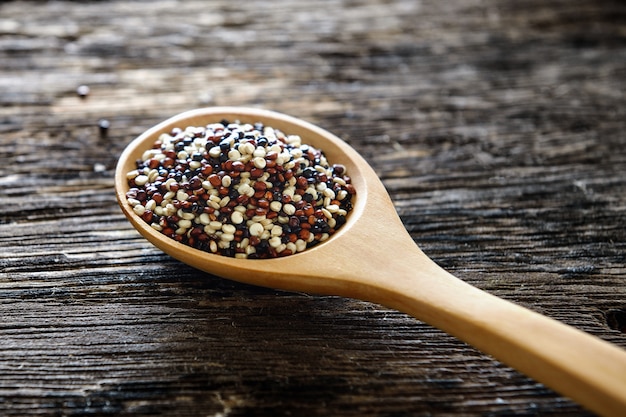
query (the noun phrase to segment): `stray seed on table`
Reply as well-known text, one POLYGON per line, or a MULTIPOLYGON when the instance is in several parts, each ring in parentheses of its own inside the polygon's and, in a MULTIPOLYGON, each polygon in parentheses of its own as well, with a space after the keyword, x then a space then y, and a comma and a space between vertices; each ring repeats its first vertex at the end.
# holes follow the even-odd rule
POLYGON ((78 96, 82 99, 86 99, 90 92, 90 88, 86 85, 80 85, 77 89, 76 91, 78 96))
POLYGON ((101 119, 98 123, 100 138, 105 139, 108 135, 108 131, 110 126, 110 122, 109 121, 105 119, 101 119))

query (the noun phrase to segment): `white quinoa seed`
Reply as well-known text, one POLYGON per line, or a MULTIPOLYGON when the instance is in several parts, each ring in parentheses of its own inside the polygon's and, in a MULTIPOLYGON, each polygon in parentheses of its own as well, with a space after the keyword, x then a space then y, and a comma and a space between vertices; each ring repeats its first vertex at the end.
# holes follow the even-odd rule
MULTIPOLYGON (((347 185, 344 179, 343 179, 339 177, 334 177, 333 180, 333 182, 340 185, 341 186, 345 186, 347 185)), ((341 190, 344 191, 346 190, 341 190)))
POLYGON ((334 191, 330 188, 326 188, 325 190, 324 188, 323 195, 326 197, 330 198, 331 200, 336 198, 336 195, 334 191))
POLYGON ((230 224, 223 224, 222 227, 222 231, 227 234, 234 234, 236 231, 236 227, 230 224))
POLYGON ((189 196, 185 191, 181 190, 178 190, 176 194, 176 199, 180 201, 186 201, 189 197, 189 196))
POLYGON ((231 149, 228 153, 228 158, 233 161, 238 161, 242 156, 242 155, 239 150, 235 149, 231 149))
POLYGON ((145 212, 146 210, 144 206, 140 204, 138 204, 133 207, 133 211, 139 216, 142 216, 145 212))
POLYGON ((295 243, 296 249, 297 252, 301 252, 305 250, 307 247, 307 242, 301 239, 297 239, 295 243))
POLYGON ((233 223, 234 224, 238 225, 244 222, 244 215, 240 212, 242 211, 233 211, 233 212, 230 217, 230 218, 233 223))
POLYGON ((156 207, 156 201, 154 200, 149 200, 145 205, 146 210, 154 211, 156 207))
POLYGON ((269 239, 269 245, 273 247, 274 248, 278 248, 282 243, 281 238, 277 236, 274 236, 269 239))
POLYGON ((134 179, 135 184, 139 186, 142 186, 148 183, 149 178, 145 175, 137 175, 134 179))
POLYGON ((216 147, 212 147, 209 151, 209 155, 213 158, 218 158, 221 154, 221 150, 219 146, 214 146, 216 147))
POLYGON ((249 232, 251 236, 259 236, 263 233, 264 229, 263 225, 259 223, 251 223, 253 224, 249 226, 249 232))
POLYGON ((292 242, 288 242, 286 245, 286 249, 292 252, 293 253, 297 252, 297 246, 292 242))
POLYGON ((266 166, 266 160, 262 157, 254 157, 252 160, 253 163, 256 168, 260 169, 264 169, 266 166))
POLYGON ((157 170, 153 169, 148 172, 148 181, 149 183, 153 183, 159 175, 159 173, 157 170))
POLYGON ((282 207, 282 203, 279 201, 272 201, 270 204, 270 209, 275 212, 279 212, 280 211, 282 207))
POLYGON ((228 242, 229 242, 233 241, 235 237, 234 234, 227 233, 223 233, 220 237, 221 241, 228 242))
POLYGON ((178 210, 177 213, 178 216, 186 220, 192 220, 196 218, 196 216, 192 213, 183 212, 182 210, 178 210))
POLYGON ((255 150, 255 146, 251 143, 250 142, 246 142, 246 143, 241 144, 239 148, 239 153, 240 151, 241 155, 252 155, 255 150))
POLYGON ((169 203, 165 206, 165 215, 170 216, 174 214, 177 211, 175 206, 173 204, 169 203))
POLYGON ((191 221, 186 219, 181 219, 178 223, 179 227, 182 228, 189 229, 192 225, 191 221))
POLYGON ((296 209, 294 205, 292 204, 286 204, 284 205, 283 206, 283 211, 289 216, 293 215, 295 213, 296 209))

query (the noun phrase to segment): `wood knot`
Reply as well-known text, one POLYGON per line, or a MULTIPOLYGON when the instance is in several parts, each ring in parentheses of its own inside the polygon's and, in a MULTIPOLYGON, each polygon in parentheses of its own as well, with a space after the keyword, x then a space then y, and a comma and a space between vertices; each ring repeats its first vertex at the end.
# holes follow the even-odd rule
POLYGON ((622 333, 626 333, 626 309, 614 309, 607 311, 606 316, 607 323, 610 328, 614 330, 620 331, 622 333))

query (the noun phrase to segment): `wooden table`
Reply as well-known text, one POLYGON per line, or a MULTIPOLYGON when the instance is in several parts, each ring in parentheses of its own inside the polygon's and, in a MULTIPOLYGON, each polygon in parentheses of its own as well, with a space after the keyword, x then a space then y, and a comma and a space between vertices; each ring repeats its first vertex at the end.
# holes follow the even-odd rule
POLYGON ((10 1, 0 4, 0 342, 0 414, 5 416, 114 415, 227 416, 329 415, 346 416, 591 415, 576 404, 452 337, 406 315, 367 302, 277 291, 238 284, 194 270, 161 253, 138 235, 122 215, 113 195, 113 170, 122 148, 146 128, 178 112, 202 106, 237 105, 274 109, 314 122, 347 140, 370 162, 386 185, 408 230, 427 254, 458 277, 478 287, 626 347, 626 97, 626 7, 619 1, 335 1, 157 1, 10 1), (81 84, 90 88, 86 97, 76 93, 81 84))

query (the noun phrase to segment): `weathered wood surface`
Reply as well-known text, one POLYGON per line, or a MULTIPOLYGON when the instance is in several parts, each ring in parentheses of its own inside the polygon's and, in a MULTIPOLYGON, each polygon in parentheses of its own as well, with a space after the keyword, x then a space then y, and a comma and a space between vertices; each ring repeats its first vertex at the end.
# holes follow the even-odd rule
POLYGON ((115 203, 112 177, 116 159, 125 145, 145 128, 180 111, 207 105, 247 105, 274 109, 310 120, 348 140, 377 169, 409 230, 426 253, 457 276, 481 288, 626 347, 626 97, 626 9, 620 1, 306 1, 159 1, 131 2, 8 1, 0 4, 0 158, 0 415, 334 415, 338 416, 459 415, 589 415, 579 406, 436 329, 397 312, 360 301, 286 293, 242 285, 197 272, 159 252, 132 230, 115 203), (85 100, 75 93, 79 84, 91 87, 85 100), (99 119, 111 122, 106 135, 100 135, 99 119))

